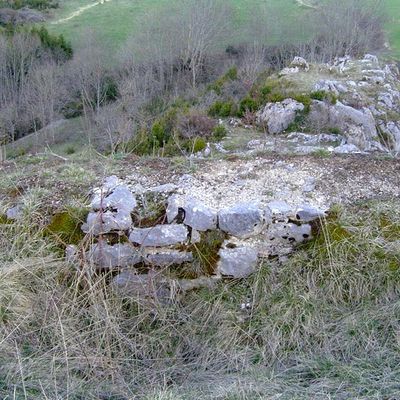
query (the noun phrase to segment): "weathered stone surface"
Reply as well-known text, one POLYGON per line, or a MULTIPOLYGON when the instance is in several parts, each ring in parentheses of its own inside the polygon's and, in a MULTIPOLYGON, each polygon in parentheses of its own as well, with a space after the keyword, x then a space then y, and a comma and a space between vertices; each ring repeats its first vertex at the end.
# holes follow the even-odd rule
POLYGON ((102 213, 98 212, 89 212, 87 219, 87 223, 83 224, 82 227, 83 232, 92 234, 96 236, 101 234, 108 233, 114 231, 126 231, 130 229, 132 224, 132 220, 130 212, 126 210, 120 210, 116 212, 111 211, 107 211, 102 213))
POLYGON ((223 231, 234 236, 241 238, 245 238, 260 232, 264 224, 264 214, 256 203, 241 203, 231 208, 222 210, 219 213, 219 228, 223 231))
POLYGON ((287 220, 289 216, 293 215, 293 209, 290 205, 283 201, 276 200, 267 204, 267 214, 271 215, 273 221, 283 221, 287 220))
POLYGON ((179 216, 179 212, 183 210, 182 218, 184 224, 199 231, 204 231, 216 229, 217 225, 217 212, 214 210, 206 206, 200 201, 192 197, 187 197, 176 195, 169 197, 167 209, 167 219, 169 223, 177 220, 179 216))
POLYGON ((94 264, 103 269, 110 269, 118 267, 123 267, 134 266, 138 264, 142 261, 142 256, 132 245, 126 244, 109 245, 104 242, 100 242, 93 245, 91 249, 87 253, 87 258, 94 264))
POLYGON ((150 252, 145 254, 144 258, 145 262, 150 264, 154 266, 165 267, 175 265, 179 265, 193 261, 193 254, 190 252, 183 252, 175 250, 163 250, 165 251, 150 252))
POLYGON ((385 146, 390 150, 395 152, 396 153, 400 152, 400 131, 399 124, 393 121, 390 121, 386 123, 382 121, 381 121, 379 125, 379 127, 384 134, 386 135, 387 139, 387 143, 385 143, 385 146))
POLYGON ((296 213, 296 218, 298 221, 305 222, 311 222, 317 219, 325 217, 325 213, 321 210, 312 206, 305 204, 307 205, 302 205, 297 208, 296 213))
POLYGON ((375 120, 370 110, 366 107, 359 110, 349 106, 345 105, 338 101, 334 106, 320 101, 312 101, 311 110, 308 120, 326 128, 334 128, 339 129, 346 137, 348 144, 353 144, 363 151, 367 151, 371 149, 378 136, 375 120))
POLYGON ((269 230, 267 234, 269 240, 275 245, 280 241, 286 241, 292 244, 304 242, 312 237, 312 230, 311 225, 307 224, 298 225, 291 223, 281 223, 275 224, 269 230))
POLYGON ((335 95, 339 95, 341 93, 346 93, 348 90, 344 84, 339 82, 340 81, 328 80, 319 80, 314 86, 314 90, 316 91, 331 92, 335 94, 335 95))
POLYGON ((166 211, 167 219, 168 223, 176 222, 176 221, 181 212, 182 214, 182 220, 183 218, 183 213, 185 202, 185 197, 181 195, 173 195, 169 197, 166 211))
POLYGON ((129 237, 129 240, 134 243, 144 246, 151 247, 157 247, 170 246, 182 243, 186 243, 188 239, 188 229, 184 225, 173 224, 169 225, 157 225, 151 228, 133 228, 129 237))
POLYGON ((212 230, 217 228, 217 218, 218 220, 217 212, 206 206, 198 200, 193 198, 187 198, 184 207, 185 214, 184 223, 194 229, 199 231, 203 231, 212 230))
POLYGON ((137 204, 136 199, 127 186, 122 185, 114 188, 111 193, 107 194, 102 197, 101 194, 97 195, 92 201, 91 206, 93 210, 102 210, 104 211, 109 209, 118 211, 123 210, 130 213, 134 210, 137 204))
POLYGON ((10 208, 6 211, 6 215, 7 219, 12 220, 17 220, 22 218, 23 216, 23 209, 21 205, 17 205, 11 208, 10 208))
POLYGON ((261 126, 266 127, 269 134, 277 134, 281 133, 287 129, 291 123, 294 123, 297 113, 304 110, 304 105, 292 99, 288 98, 281 102, 273 103, 267 103, 265 107, 256 114, 257 124, 261 126))
POLYGON ((341 145, 336 147, 333 151, 338 154, 346 154, 357 153, 361 153, 361 151, 358 147, 353 144, 343 144, 341 145))
POLYGON ((245 278, 252 274, 256 270, 258 258, 258 252, 256 249, 249 247, 239 247, 231 249, 221 249, 219 252, 220 259, 218 263, 217 270, 221 275, 230 276, 236 278, 245 278))
POLYGON ((309 69, 309 65, 307 61, 302 57, 296 56, 293 60, 290 65, 290 67, 296 67, 305 71, 308 71, 309 69))

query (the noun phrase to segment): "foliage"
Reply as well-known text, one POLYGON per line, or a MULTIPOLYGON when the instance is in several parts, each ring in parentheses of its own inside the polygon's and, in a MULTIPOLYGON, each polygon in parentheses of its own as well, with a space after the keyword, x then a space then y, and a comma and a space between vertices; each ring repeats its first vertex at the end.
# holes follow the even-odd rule
POLYGON ((223 124, 219 124, 215 126, 212 133, 212 137, 216 140, 219 141, 223 139, 227 134, 227 130, 225 126, 223 124))
POLYGON ((232 101, 217 101, 208 109, 208 114, 213 117, 222 117, 222 118, 231 116, 235 115, 236 111, 236 106, 234 102, 232 101))
POLYGON ((226 83, 230 81, 234 81, 238 79, 238 70, 236 66, 233 66, 221 77, 212 84, 208 86, 208 90, 214 90, 216 94, 221 95, 223 91, 223 88, 226 83))
POLYGON ((70 59, 73 55, 73 51, 71 43, 67 42, 62 34, 58 35, 51 34, 44 26, 39 27, 41 28, 34 27, 31 29, 31 33, 38 36, 40 40, 43 47, 50 50, 58 59, 62 54, 62 58, 66 59, 70 59))

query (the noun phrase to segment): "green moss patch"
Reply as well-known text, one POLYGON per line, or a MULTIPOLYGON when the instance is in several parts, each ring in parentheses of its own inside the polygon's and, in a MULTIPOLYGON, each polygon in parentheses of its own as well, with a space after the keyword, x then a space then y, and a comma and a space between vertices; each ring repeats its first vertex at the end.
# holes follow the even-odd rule
POLYGON ((72 244, 79 244, 85 235, 81 230, 81 226, 85 221, 88 214, 88 210, 76 208, 72 208, 65 211, 60 212, 54 215, 45 230, 45 235, 52 236, 56 239, 56 241, 63 245, 72 244))

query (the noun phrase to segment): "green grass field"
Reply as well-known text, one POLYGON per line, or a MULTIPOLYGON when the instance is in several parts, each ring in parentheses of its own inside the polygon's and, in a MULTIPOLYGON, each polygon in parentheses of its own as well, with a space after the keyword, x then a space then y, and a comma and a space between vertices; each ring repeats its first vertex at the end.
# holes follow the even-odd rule
MULTIPOLYGON (((64 34, 67 39, 71 40, 74 46, 78 46, 82 36, 88 29, 93 30, 104 44, 113 52, 118 49, 125 40, 140 30, 146 14, 163 9, 171 9, 172 0, 108 0, 103 4, 97 4, 99 0, 69 0, 63 2, 50 21, 48 25, 52 32, 64 34), (77 10, 84 8, 81 12, 77 10)), ((304 7, 299 6, 297 0, 229 0, 234 7, 235 13, 234 23, 238 26, 250 17, 249 7, 259 4, 266 4, 279 10, 288 18, 295 21, 297 13, 304 12, 304 7)), ((385 0, 388 16, 388 21, 387 25, 389 42, 394 56, 400 57, 400 0, 385 0)))
MULTIPOLYGON (((146 15, 164 9, 171 9, 171 0, 107 0, 102 4, 96 4, 99 0, 68 0, 61 4, 60 8, 56 10, 53 18, 49 21, 48 26, 52 32, 64 34, 67 39, 71 40, 74 46, 78 46, 82 36, 89 29, 95 32, 108 48, 115 50, 129 37, 139 31, 146 15), (81 8, 85 8, 77 15, 73 14, 81 8)), ((283 12, 289 19, 295 19, 299 8, 295 0, 229 0, 234 8, 234 25, 239 26, 250 17, 250 8, 258 4, 266 4, 283 12)))

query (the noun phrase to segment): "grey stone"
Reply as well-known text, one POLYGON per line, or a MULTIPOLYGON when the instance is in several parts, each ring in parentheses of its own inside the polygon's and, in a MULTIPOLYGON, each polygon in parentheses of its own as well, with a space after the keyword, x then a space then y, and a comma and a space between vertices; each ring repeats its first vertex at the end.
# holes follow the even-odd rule
POLYGON ((309 65, 307 61, 302 57, 296 56, 291 63, 290 66, 296 68, 296 67, 305 71, 308 71, 309 69, 309 65))
POLYGON ((269 134, 278 134, 284 131, 288 128, 290 124, 294 122, 297 114, 305 109, 303 104, 292 99, 288 98, 281 102, 273 103, 267 103, 263 109, 256 114, 257 124, 267 128, 269 134))
POLYGON ((165 267, 175 265, 179 265, 193 261, 193 254, 190 252, 183 252, 175 250, 163 250, 165 251, 154 252, 150 252, 144 255, 145 262, 150 264, 154 266, 165 267))
POLYGON ((23 216, 23 208, 21 205, 17 205, 11 208, 10 208, 6 211, 6 215, 7 219, 12 220, 17 220, 22 218, 23 216))
POLYGON ((323 218, 325 217, 325 213, 321 210, 315 207, 305 204, 306 205, 299 206, 296 211, 296 218, 298 221, 305 222, 311 222, 318 219, 323 218))
POLYGON ((298 225, 291 223, 279 223, 273 225, 268 231, 268 238, 274 246, 277 246, 279 242, 288 243, 292 244, 301 243, 312 238, 312 229, 310 224, 304 224, 298 225))
POLYGON ((386 148, 390 151, 394 151, 396 153, 400 152, 400 129, 398 123, 394 122, 395 121, 390 121, 386 123, 382 120, 379 125, 380 128, 382 132, 386 134, 389 138, 388 143, 385 143, 386 148))
POLYGON ((324 102, 318 101, 313 101, 311 107, 311 111, 308 118, 310 122, 317 124, 326 128, 334 128, 339 129, 346 137, 347 143, 355 145, 363 151, 367 151, 371 149, 378 136, 375 120, 371 112, 367 107, 359 110, 343 104, 339 101, 334 105, 330 105, 324 102))
POLYGON ((122 185, 116 187, 109 193, 103 196, 99 194, 92 200, 91 206, 93 210, 102 210, 104 211, 110 209, 120 211, 118 210, 123 210, 130 213, 134 210, 137 204, 136 199, 127 186, 122 185))
POLYGON ((249 247, 239 247, 231 249, 220 249, 219 253, 220 259, 218 263, 217 270, 221 275, 230 276, 236 278, 245 278, 255 272, 257 266, 258 258, 258 252, 256 249, 249 247))
POLYGON ((188 229, 184 225, 172 224, 170 225, 157 225, 151 228, 133 228, 129 237, 130 241, 137 244, 148 247, 159 247, 170 246, 182 243, 186 243, 188 239, 188 229))
POLYGON ((118 267, 123 267, 134 266, 142 262, 142 256, 131 244, 123 244, 109 245, 104 242, 100 242, 93 245, 87 253, 87 256, 89 260, 100 268, 111 269, 118 267))
POLYGON ((78 247, 75 245, 68 245, 66 246, 65 255, 65 259, 67 263, 72 264, 72 265, 77 263, 79 261, 78 252, 78 247))
POLYGON ((184 218, 183 223, 188 226, 199 231, 204 231, 216 229, 217 225, 217 212, 214 210, 206 206, 201 202, 199 200, 192 197, 187 197, 176 195, 169 197, 167 209, 167 219, 170 224, 177 219, 180 210, 183 210, 183 216, 184 218))
POLYGON ((180 211, 184 209, 185 201, 185 197, 181 195, 173 195, 169 197, 166 212, 168 224, 173 222, 178 218, 180 211))
POLYGON ((257 203, 241 203, 231 208, 222 210, 219 213, 219 228, 223 231, 236 237, 243 238, 249 237, 260 232, 264 224, 264 216, 257 203))
POLYGON ((87 221, 82 227, 83 232, 91 234, 95 236, 102 234, 109 233, 113 231, 126 231, 130 229, 132 225, 132 218, 130 212, 126 210, 120 210, 116 212, 110 211, 102 212, 91 212, 88 214, 87 221))
POLYGON ((199 231, 203 231, 212 230, 217 228, 217 218, 218 220, 217 212, 206 206, 202 203, 196 199, 192 198, 187 198, 184 206, 185 216, 184 220, 184 224, 190 226, 190 227, 199 231))
POLYGON ((267 204, 267 213, 271 215, 273 221, 282 221, 288 220, 289 216, 293 214, 293 210, 291 206, 285 202, 279 200, 275 200, 267 204))
POLYGON ((340 82, 339 81, 327 80, 319 80, 314 86, 314 90, 316 91, 331 92, 335 94, 335 95, 339 95, 341 93, 346 93, 348 90, 346 86, 340 82))
POLYGON ((202 242, 201 241, 201 235, 198 230, 192 229, 190 243, 194 244, 202 242))
POLYGON ((335 147, 333 151, 338 154, 346 154, 361 153, 361 151, 358 147, 353 144, 342 144, 342 145, 335 147))

